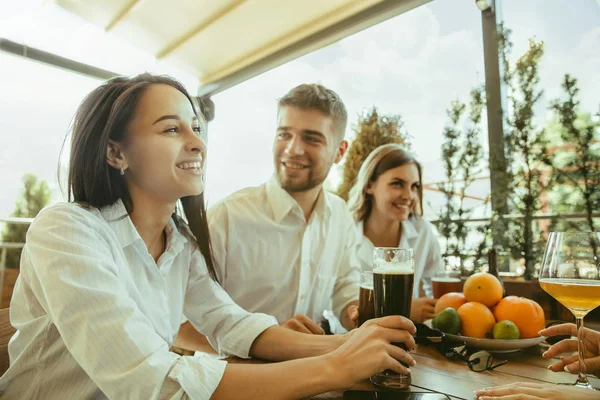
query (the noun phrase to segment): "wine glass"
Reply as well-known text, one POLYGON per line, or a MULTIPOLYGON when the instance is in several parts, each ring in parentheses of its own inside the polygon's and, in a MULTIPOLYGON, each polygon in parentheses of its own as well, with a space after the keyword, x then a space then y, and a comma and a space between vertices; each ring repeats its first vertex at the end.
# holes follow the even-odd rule
POLYGON ((571 233, 557 232, 552 232, 549 236, 544 255, 539 281, 541 288, 570 310, 575 315, 578 337, 579 373, 575 386, 593 389, 587 379, 584 352, 584 338, 583 319, 587 313, 600 305, 600 233, 590 232, 575 232, 571 233))

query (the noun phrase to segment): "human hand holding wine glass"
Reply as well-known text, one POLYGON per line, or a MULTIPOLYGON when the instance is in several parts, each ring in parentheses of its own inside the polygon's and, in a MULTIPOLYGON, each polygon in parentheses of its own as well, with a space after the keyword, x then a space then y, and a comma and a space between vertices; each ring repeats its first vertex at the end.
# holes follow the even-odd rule
POLYGON ((539 280, 540 285, 545 291, 570 310, 576 318, 576 327, 578 339, 579 368, 578 379, 573 385, 593 389, 588 380, 586 374, 584 336, 583 319, 587 313, 600 305, 600 233, 588 232, 575 232, 571 233, 551 232, 549 237, 544 254, 539 280))
MULTIPOLYGON (((600 332, 586 328, 584 328, 585 332, 584 339, 585 353, 586 357, 585 362, 586 368, 588 373, 600 376, 600 332)), ((542 356, 545 358, 551 359, 562 354, 569 352, 576 352, 578 348, 578 339, 564 339, 551 346, 542 356)), ((570 373, 579 373, 579 355, 574 355, 567 357, 560 357, 561 360, 552 364, 547 368, 556 372, 565 370, 565 366, 570 373)), ((564 335, 573 336, 577 336, 577 329, 575 324, 565 323, 566 324, 555 325, 540 331, 540 334, 547 337, 564 335)))

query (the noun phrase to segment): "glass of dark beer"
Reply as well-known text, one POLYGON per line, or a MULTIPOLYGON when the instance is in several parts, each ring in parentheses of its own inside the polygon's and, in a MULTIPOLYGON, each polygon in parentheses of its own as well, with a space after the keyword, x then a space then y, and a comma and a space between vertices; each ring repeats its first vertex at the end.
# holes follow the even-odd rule
POLYGON ((373 288, 373 274, 372 269, 368 270, 363 270, 362 275, 360 286, 359 296, 358 317, 358 326, 361 326, 365 322, 370 319, 375 318, 374 293, 373 288))
MULTIPOLYGON (((374 248, 373 284, 375 311, 375 317, 398 315, 409 318, 414 284, 414 258, 412 249, 406 249, 383 247, 374 248)), ((394 389, 404 389, 409 387, 411 383, 411 374, 402 375, 390 370, 386 370, 371 377, 371 381, 377 385, 394 389)), ((396 345, 406 350, 404 343, 393 343, 396 345)))

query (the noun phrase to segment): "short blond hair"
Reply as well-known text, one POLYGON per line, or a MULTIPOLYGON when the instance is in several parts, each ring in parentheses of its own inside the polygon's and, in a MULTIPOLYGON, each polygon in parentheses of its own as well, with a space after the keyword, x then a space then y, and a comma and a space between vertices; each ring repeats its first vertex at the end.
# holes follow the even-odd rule
POLYGON ((411 215, 422 215, 422 200, 423 196, 422 181, 422 167, 413 154, 405 150, 402 145, 393 143, 380 146, 371 152, 361 166, 357 176, 356 182, 349 192, 348 207, 356 222, 363 220, 369 217, 373 206, 372 195, 368 194, 366 190, 371 182, 375 182, 384 172, 397 167, 408 164, 415 164, 418 170, 419 178, 418 201, 416 201, 411 211, 411 215))

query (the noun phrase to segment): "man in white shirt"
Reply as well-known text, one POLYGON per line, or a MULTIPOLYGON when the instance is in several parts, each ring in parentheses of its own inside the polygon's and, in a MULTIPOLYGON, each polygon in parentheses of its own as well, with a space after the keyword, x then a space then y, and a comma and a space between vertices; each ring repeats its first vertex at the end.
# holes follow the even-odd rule
POLYGON ((332 310, 347 330, 355 327, 346 310, 351 305, 358 304, 360 271, 355 254, 360 239, 352 218, 341 198, 325 190, 322 186, 333 164, 340 162, 349 145, 344 139, 347 117, 345 106, 335 92, 317 84, 305 84, 292 89, 278 102, 278 124, 273 146, 275 174, 263 185, 243 189, 216 204, 208 213, 208 217, 216 269, 220 283, 237 304, 251 312, 262 312, 275 316, 279 323, 292 329, 308 333, 322 334, 323 330, 316 321, 321 321, 324 310, 332 310))

